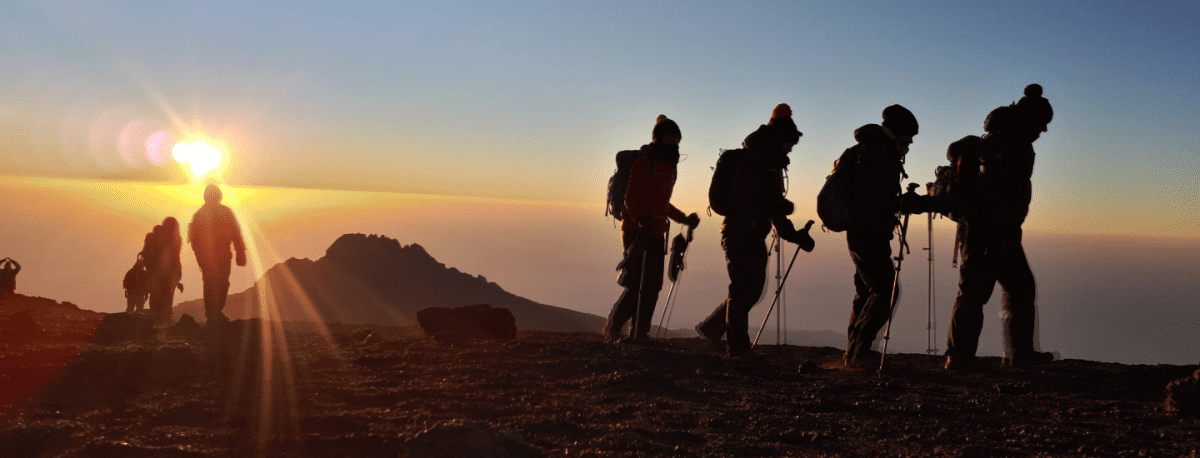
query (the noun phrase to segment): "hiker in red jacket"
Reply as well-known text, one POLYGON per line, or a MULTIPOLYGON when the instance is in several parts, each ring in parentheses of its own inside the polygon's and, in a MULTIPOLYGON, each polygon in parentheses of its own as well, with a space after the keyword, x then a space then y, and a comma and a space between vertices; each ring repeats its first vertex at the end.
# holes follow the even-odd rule
POLYGON ((670 224, 668 219, 694 227, 701 221, 696 213, 686 215, 670 203, 677 172, 681 132, 676 123, 663 115, 659 115, 652 133, 652 142, 639 148, 641 155, 634 162, 631 168, 624 202, 629 214, 622 222, 622 240, 625 253, 619 282, 625 289, 613 307, 602 331, 607 342, 615 342, 621 338, 623 325, 632 319, 636 327, 631 333, 631 337, 644 338, 648 335, 658 296, 663 284, 666 237, 670 224))

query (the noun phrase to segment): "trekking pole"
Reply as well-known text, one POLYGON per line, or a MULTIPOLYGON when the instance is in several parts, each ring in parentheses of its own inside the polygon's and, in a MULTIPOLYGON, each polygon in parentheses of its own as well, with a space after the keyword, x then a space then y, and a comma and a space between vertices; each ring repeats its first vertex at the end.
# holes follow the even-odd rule
MULTIPOLYGON (((932 233, 934 216, 932 211, 928 213, 927 247, 924 249, 928 251, 928 296, 927 301, 928 305, 927 310, 927 355, 935 355, 938 351, 936 344, 936 310, 934 289, 935 291, 934 265, 933 240, 932 233)), ((926 183, 927 195, 934 183, 926 183)))
MULTIPOLYGON (((906 237, 910 214, 905 214, 903 220, 900 231, 898 255, 892 259, 896 260, 895 275, 890 297, 889 313, 884 335, 884 341, 881 356, 880 366, 877 372, 881 375, 883 369, 886 356, 888 343, 890 339, 890 329, 892 320, 898 297, 898 283, 905 251, 908 246, 906 237)), ((915 183, 909 183, 908 188, 909 192, 914 191, 919 185, 915 183)))
MULTIPOLYGON (((674 304, 672 301, 674 291, 677 285, 682 279, 682 273, 683 269, 681 265, 679 272, 669 291, 662 316, 660 318, 659 329, 656 333, 656 338, 658 338, 664 330, 664 318, 666 322, 666 326, 669 326, 670 317, 673 313, 674 304)), ((689 245, 693 238, 694 227, 688 225, 686 239, 689 245)), ((682 255, 681 264, 686 259, 687 252, 685 248, 682 255)))
MULTIPOLYGON (((638 328, 642 321, 641 317, 643 308, 643 298, 646 264, 649 253, 642 247, 641 253, 642 259, 636 310, 631 324, 630 339, 637 339, 638 328)), ((641 243, 640 237, 645 236, 649 233, 639 234, 639 239, 636 243, 641 243)))
MULTIPOLYGON (((787 278, 802 247, 798 246, 781 280, 771 304, 757 333, 751 345, 751 348, 755 347, 760 337, 772 310, 776 303, 783 288, 787 278)), ((810 221, 806 224, 805 229, 809 229, 812 225, 814 221, 810 221)))

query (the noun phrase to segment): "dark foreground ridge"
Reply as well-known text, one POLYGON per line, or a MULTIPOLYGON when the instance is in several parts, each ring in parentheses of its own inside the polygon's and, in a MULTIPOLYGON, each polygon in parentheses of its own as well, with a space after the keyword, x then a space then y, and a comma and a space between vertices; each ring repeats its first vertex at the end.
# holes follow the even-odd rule
MULTIPOLYGON (((938 369, 941 358, 910 354, 891 355, 887 373, 839 371, 840 348, 760 347, 761 361, 749 362, 717 355, 700 338, 608 345, 591 333, 518 332, 517 339, 446 343, 427 338, 415 327, 328 325, 239 320, 219 329, 160 329, 148 340, 99 345, 86 339, 109 316, 51 302, 50 312, 27 313, 41 326, 37 334, 0 342, 0 456, 125 457, 281 456, 296 457, 347 456, 377 457, 424 456, 421 451, 457 444, 487 443, 516 456, 1193 456, 1200 441, 1200 420, 1171 414, 1162 407, 1168 382, 1191 375, 1195 366, 1135 366, 1068 360, 1037 368, 1001 368, 993 359, 991 372, 953 373, 938 369)), ((21 312, 0 302, 0 323, 21 312)))

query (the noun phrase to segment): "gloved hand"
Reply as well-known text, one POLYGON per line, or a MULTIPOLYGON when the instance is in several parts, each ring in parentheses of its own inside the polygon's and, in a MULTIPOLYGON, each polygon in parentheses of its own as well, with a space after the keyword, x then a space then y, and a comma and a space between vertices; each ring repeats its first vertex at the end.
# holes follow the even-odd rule
POLYGON ((794 211, 795 208, 793 203, 785 199, 781 199, 772 203, 770 209, 772 216, 784 216, 791 215, 794 211))
POLYGON ((245 266, 247 261, 246 260, 246 256, 244 251, 240 251, 236 253, 236 258, 235 263, 236 261, 237 266, 245 266))
POLYGON ((810 253, 815 247, 815 241, 808 232, 814 223, 814 220, 809 220, 803 229, 797 231, 793 231, 790 238, 785 237, 785 240, 798 245, 803 250, 810 253))
POLYGON ((912 191, 901 194, 900 213, 905 214, 918 214, 931 211, 932 203, 930 197, 919 195, 912 191))
POLYGON ((692 213, 688 215, 683 223, 684 224, 693 228, 697 227, 700 222, 700 219, 697 213, 692 213))

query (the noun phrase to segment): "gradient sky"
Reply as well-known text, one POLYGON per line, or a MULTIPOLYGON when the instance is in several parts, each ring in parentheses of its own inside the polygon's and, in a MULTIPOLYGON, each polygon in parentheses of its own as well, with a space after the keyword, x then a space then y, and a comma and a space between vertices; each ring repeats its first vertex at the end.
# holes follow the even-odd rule
MULTIPOLYGON (((438 259, 537 300, 603 314, 616 295, 607 275, 619 252, 618 233, 602 215, 604 192, 615 152, 648 142, 654 117, 663 113, 679 122, 684 136, 675 203, 685 211, 701 212, 719 148, 735 148, 782 101, 790 104, 804 136, 792 155, 789 198, 797 202, 797 221, 815 217, 814 197, 830 166, 862 124, 879 122, 883 107, 897 102, 911 109, 922 123, 906 167, 916 182, 929 181, 949 142, 980 131, 989 110, 1019 99, 1025 84, 1040 83, 1056 117, 1038 143, 1033 210, 1025 228, 1032 235, 1121 237, 1139 243, 1200 241, 1200 12, 1193 2, 873 2, 845 5, 820 2, 354 2, 94 2, 0 0, 0 188, 28 197, 22 203, 0 199, 0 258, 40 245, 57 248, 21 273, 30 294, 86 301, 97 293, 73 296, 62 279, 49 277, 111 211, 123 222, 103 234, 134 233, 121 244, 136 245, 145 231, 167 213, 187 220, 199 197, 153 185, 123 186, 122 179, 151 180, 172 168, 168 147, 176 141, 203 139, 220 147, 229 156, 224 178, 229 185, 430 194, 482 200, 472 204, 421 210, 393 195, 266 191, 245 210, 278 250, 264 260, 320 256, 337 232, 377 232, 428 246, 438 259), (521 253, 567 251, 584 239, 592 263, 572 264, 578 276, 551 281, 537 276, 558 261, 520 257, 521 253), (78 214, 71 237, 46 235, 78 214), (408 231, 417 215, 435 215, 430 229, 408 231), (447 215, 447 208, 462 208, 468 215, 447 215), (548 246, 521 251, 543 239, 548 246), (490 239, 518 239, 500 246, 490 239), (521 262, 496 261, 511 254, 521 262)), ((716 248, 692 261, 719 285, 722 261, 716 248)), ((823 234, 818 249, 841 260, 845 242, 823 234)), ((717 220, 705 219, 700 239, 715 248, 717 220)), ((93 309, 120 308, 120 296, 93 309)), ((1169 295, 1194 305, 1195 293, 1169 295)), ((233 282, 235 292, 248 285, 253 276, 233 282)))

